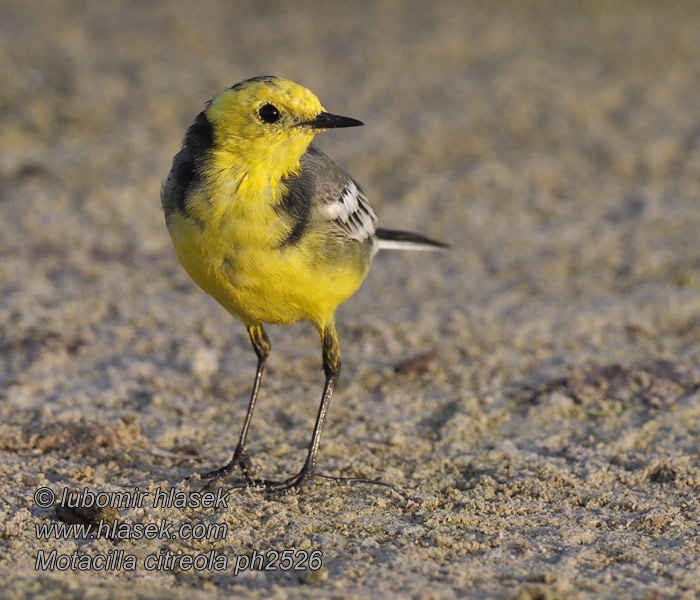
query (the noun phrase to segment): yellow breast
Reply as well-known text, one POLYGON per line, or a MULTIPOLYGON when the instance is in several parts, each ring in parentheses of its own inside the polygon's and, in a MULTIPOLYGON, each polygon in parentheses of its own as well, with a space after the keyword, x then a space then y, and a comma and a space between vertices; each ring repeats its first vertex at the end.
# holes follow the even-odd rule
POLYGON ((248 195, 247 202, 217 202, 201 193, 190 199, 188 214, 176 213, 169 216, 168 226, 179 260, 192 279, 231 313, 248 325, 261 322, 277 324, 287 324, 306 319, 319 326, 329 322, 338 305, 346 300, 359 288, 366 273, 366 265, 357 265, 355 261, 325 261, 322 256, 324 240, 313 234, 306 235, 298 245, 280 248, 280 243, 288 233, 288 227, 281 219, 268 198, 258 198, 254 202, 248 195))

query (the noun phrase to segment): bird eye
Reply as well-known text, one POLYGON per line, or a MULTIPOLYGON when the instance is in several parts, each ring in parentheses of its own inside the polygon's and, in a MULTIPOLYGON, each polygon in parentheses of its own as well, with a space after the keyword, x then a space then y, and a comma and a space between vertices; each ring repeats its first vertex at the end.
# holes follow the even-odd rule
POLYGON ((280 117, 280 113, 278 109, 273 105, 268 103, 264 105, 260 108, 258 112, 261 119, 266 123, 272 124, 278 121, 280 117))

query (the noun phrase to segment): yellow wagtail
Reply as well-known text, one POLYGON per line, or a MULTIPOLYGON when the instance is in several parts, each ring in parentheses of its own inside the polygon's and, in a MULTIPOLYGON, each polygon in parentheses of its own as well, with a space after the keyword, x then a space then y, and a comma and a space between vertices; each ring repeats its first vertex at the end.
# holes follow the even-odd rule
POLYGON ((252 393, 240 437, 231 459, 225 466, 203 475, 217 481, 239 465, 248 484, 283 490, 300 486, 314 471, 325 417, 341 365, 334 316, 337 307, 352 296, 360 286, 378 249, 433 249, 446 246, 418 234, 377 228, 377 216, 358 183, 311 143, 316 134, 328 129, 363 125, 359 120, 327 113, 313 92, 289 80, 265 75, 238 83, 215 96, 187 130, 181 150, 177 153, 160 195, 167 225, 180 262, 192 279, 245 325, 258 358, 252 393), (282 482, 253 479, 250 474, 246 440, 264 368, 271 345, 262 323, 288 324, 307 319, 317 328, 321 338, 325 385, 305 463, 298 474, 282 482))

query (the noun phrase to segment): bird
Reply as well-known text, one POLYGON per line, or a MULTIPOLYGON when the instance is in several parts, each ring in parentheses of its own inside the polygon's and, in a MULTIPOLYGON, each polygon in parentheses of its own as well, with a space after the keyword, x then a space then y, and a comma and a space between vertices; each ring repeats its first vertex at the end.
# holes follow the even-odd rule
POLYGON ((341 368, 339 343, 335 323, 335 310, 359 289, 377 252, 384 249, 435 250, 448 245, 416 233, 379 228, 376 214, 360 184, 311 142, 319 132, 363 125, 361 121, 327 112, 312 91, 290 80, 274 76, 257 76, 240 82, 216 94, 190 124, 161 189, 161 205, 178 260, 193 280, 245 326, 258 361, 253 386, 238 442, 228 463, 201 475, 211 486, 240 467, 244 480, 243 486, 275 490, 299 488, 314 476, 325 418, 341 368), (272 349, 264 324, 285 325, 308 320, 320 334, 324 387, 305 461, 299 473, 280 481, 252 478, 247 440, 266 361, 272 349))

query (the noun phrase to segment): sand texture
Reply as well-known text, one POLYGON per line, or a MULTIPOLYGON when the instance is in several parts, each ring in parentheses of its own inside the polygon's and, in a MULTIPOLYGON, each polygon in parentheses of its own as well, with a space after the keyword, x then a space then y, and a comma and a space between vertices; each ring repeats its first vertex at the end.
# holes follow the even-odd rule
MULTIPOLYGON (((36 598, 160 598, 190 600, 222 598, 694 598, 700 596, 700 14, 697 2, 165 2, 26 2, 0 2, 0 597, 9 600, 36 598), (156 489, 187 492, 203 485, 195 475, 225 462, 237 440, 256 363, 245 330, 188 278, 175 256, 160 207, 159 189, 189 123, 218 90, 261 73, 285 76, 311 88, 329 111, 364 120, 366 127, 325 133, 316 142, 364 186, 385 227, 412 229, 453 244, 449 253, 381 253, 360 291, 337 312, 343 369, 321 447, 320 472, 348 477, 379 478, 400 490, 319 481, 300 492, 279 498, 248 490, 231 492, 225 509, 152 507, 156 489), (37 539, 36 526, 115 519, 130 524, 225 524, 228 533, 218 539, 37 539), (95 512, 37 506, 35 490, 135 491, 149 492, 145 506, 95 512), (135 555, 135 570, 35 570, 38 552, 62 555, 135 555), (233 570, 238 556, 283 551, 324 553, 319 570, 233 570), (147 556, 227 556, 227 569, 144 568, 147 556)), ((248 443, 257 475, 284 479, 303 463, 323 383, 318 337, 310 324, 268 328, 273 347, 248 443)))

